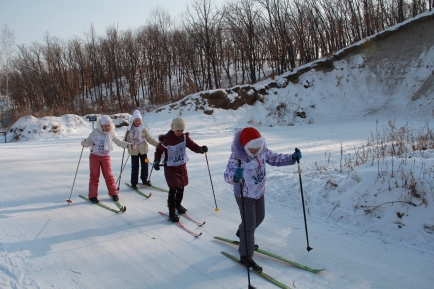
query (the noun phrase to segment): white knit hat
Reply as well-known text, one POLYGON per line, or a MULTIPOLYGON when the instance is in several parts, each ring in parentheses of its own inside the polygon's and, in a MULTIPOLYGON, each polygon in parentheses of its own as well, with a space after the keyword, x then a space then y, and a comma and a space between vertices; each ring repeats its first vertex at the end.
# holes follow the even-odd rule
POLYGON ((184 130, 185 128, 185 122, 183 118, 177 117, 172 120, 171 128, 173 131, 180 130, 184 130))
POLYGON ((138 127, 139 131, 142 131, 143 127, 142 126, 142 116, 139 110, 135 110, 133 113, 131 120, 131 121, 128 127, 128 131, 130 131, 131 130, 135 119, 140 119, 141 121, 140 125, 138 127))
POLYGON ((102 115, 101 118, 101 124, 104 125, 111 125, 112 123, 112 119, 107 115, 102 115))
POLYGON ((135 110, 132 116, 132 121, 133 121, 138 118, 142 120, 142 116, 139 110, 135 110))

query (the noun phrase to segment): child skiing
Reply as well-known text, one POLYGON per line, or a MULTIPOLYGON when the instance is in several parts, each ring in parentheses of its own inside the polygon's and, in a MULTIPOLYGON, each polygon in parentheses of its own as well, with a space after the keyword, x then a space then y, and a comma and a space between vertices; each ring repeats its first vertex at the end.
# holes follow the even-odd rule
POLYGON ((140 177, 143 185, 151 186, 151 182, 148 179, 148 163, 146 162, 148 150, 148 142, 152 145, 156 147, 159 143, 157 140, 153 139, 149 132, 145 126, 142 120, 142 116, 139 110, 135 110, 132 117, 132 121, 129 126, 127 130, 125 140, 136 144, 137 148, 133 149, 129 147, 128 152, 131 156, 131 185, 134 189, 138 189, 137 186, 138 182, 139 166, 141 166, 141 170, 140 177))
POLYGON ((301 152, 297 149, 295 153, 291 154, 277 154, 268 149, 265 143, 265 139, 261 135, 254 127, 247 127, 236 132, 234 138, 231 148, 232 152, 228 162, 227 167, 224 173, 224 178, 227 183, 233 185, 235 198, 239 208, 241 217, 241 223, 236 234, 240 239, 240 245, 238 250, 240 255, 240 262, 258 272, 262 272, 262 268, 253 259, 254 246, 255 242, 254 237, 255 229, 260 225, 264 218, 265 214, 265 207, 264 200, 266 177, 265 163, 274 166, 279 166, 294 165, 297 159, 301 159, 301 152), (241 196, 241 187, 243 191, 241 196))
POLYGON ((179 117, 173 119, 171 125, 171 130, 164 135, 160 135, 159 138, 160 143, 156 149, 153 167, 156 171, 160 169, 160 163, 162 154, 165 153, 164 164, 164 169, 165 177, 169 190, 168 197, 169 217, 172 222, 178 222, 179 218, 176 211, 180 214, 184 214, 187 210, 181 204, 183 197, 184 187, 188 185, 188 176, 186 163, 189 159, 186 153, 186 148, 187 148, 196 153, 204 153, 208 151, 207 145, 201 147, 197 144, 189 137, 189 133, 184 133, 185 125, 185 120, 179 117))
POLYGON ((87 139, 85 139, 80 143, 84 147, 90 147, 91 152, 89 157, 90 175, 88 196, 90 201, 94 203, 98 203, 98 186, 101 169, 102 171, 110 197, 115 201, 119 200, 117 187, 112 173, 111 166, 110 151, 113 150, 112 142, 121 147, 126 148, 128 145, 134 149, 136 145, 123 141, 117 137, 114 131, 114 125, 111 118, 103 114, 96 124, 96 128, 91 132, 87 139))

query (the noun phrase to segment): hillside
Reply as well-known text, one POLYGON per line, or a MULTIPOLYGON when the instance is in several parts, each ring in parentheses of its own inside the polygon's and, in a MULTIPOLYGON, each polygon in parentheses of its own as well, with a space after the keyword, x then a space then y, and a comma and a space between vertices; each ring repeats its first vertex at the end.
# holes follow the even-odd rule
POLYGON ((252 85, 237 86, 230 89, 203 92, 192 95, 174 104, 162 108, 156 111, 177 111, 181 114, 186 111, 203 110, 205 114, 210 115, 217 109, 227 109, 236 110, 245 104, 252 106, 256 105, 256 109, 268 111, 267 119, 255 119, 253 112, 251 122, 257 125, 293 125, 297 123, 311 123, 315 121, 352 120, 367 117, 394 117, 398 111, 407 116, 431 117, 434 113, 434 35, 431 30, 434 25, 434 13, 423 13, 414 19, 402 23, 335 53, 331 56, 300 67, 289 73, 252 85))

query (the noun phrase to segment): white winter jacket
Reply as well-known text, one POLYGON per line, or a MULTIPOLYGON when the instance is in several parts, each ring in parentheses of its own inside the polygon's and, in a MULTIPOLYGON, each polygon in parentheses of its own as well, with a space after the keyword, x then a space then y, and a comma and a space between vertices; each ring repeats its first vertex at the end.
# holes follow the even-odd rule
MULTIPOLYGON (((100 119, 96 122, 96 127, 90 134, 87 139, 87 143, 86 147, 90 147, 90 151, 93 152, 94 143, 93 141, 93 137, 96 136, 100 136, 104 135, 100 119)), ((112 137, 112 141, 118 146, 124 148, 130 147, 133 145, 130 143, 122 140, 116 135, 115 131, 115 127, 113 123, 111 125, 110 133, 112 137)))
MULTIPOLYGON (((141 120, 143 129, 141 135, 142 133, 142 138, 143 138, 147 141, 144 141, 136 145, 138 146, 134 150, 130 147, 128 147, 128 153, 131 155, 137 156, 138 154, 142 155, 147 154, 149 149, 148 147, 148 143, 156 147, 159 143, 160 142, 154 139, 153 139, 151 135, 144 125, 142 120, 141 120)), ((125 140, 129 142, 130 142, 130 131, 126 130, 125 140)))

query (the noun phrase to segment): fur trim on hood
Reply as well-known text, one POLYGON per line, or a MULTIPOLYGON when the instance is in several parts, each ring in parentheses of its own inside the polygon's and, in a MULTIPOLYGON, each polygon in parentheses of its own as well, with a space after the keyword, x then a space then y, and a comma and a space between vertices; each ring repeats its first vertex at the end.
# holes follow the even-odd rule
MULTIPOLYGON (((231 147, 232 152, 235 154, 235 158, 243 160, 246 160, 253 157, 250 152, 248 153, 245 148, 241 143, 240 139, 240 135, 243 129, 240 129, 236 131, 234 135, 234 139, 232 144, 231 147)), ((266 146, 265 141, 264 139, 263 144, 261 151, 266 146)))
MULTIPOLYGON (((100 130, 101 134, 103 131, 101 121, 101 119, 99 118, 96 123, 95 128, 99 130, 100 130)), ((112 121, 110 131, 113 132, 115 131, 115 127, 113 122, 112 121)))

